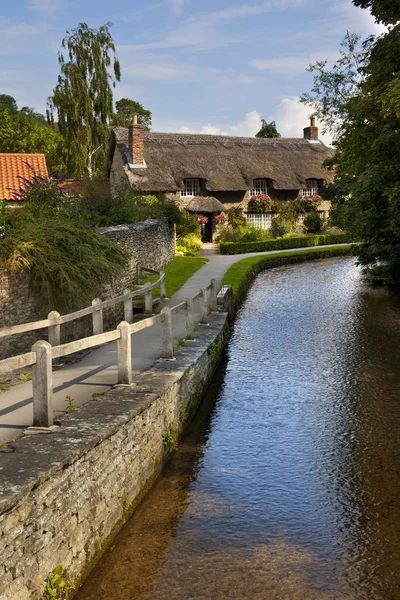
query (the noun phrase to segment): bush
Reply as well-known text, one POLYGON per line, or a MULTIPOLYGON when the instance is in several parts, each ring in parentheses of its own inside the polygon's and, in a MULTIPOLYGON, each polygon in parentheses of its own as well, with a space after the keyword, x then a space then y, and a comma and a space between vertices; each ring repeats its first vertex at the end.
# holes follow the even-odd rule
POLYGON ((104 284, 110 283, 114 277, 119 275, 126 264, 126 256, 122 248, 81 222, 74 221, 62 214, 47 214, 33 218, 21 209, 17 217, 7 229, 4 238, 0 240, 0 267, 12 270, 27 269, 31 276, 31 283, 33 290, 40 293, 45 311, 56 309, 60 311, 69 311, 87 305, 99 292, 104 284))
POLYGON ((232 242, 225 242, 220 244, 220 250, 221 254, 230 255, 255 252, 262 252, 314 246, 346 243, 348 240, 346 232, 336 234, 308 235, 300 237, 289 237, 281 239, 268 240, 257 242, 236 243, 232 242))
POLYGON ((274 238, 282 237, 292 232, 293 226, 292 221, 287 218, 280 215, 272 219, 272 224, 270 229, 271 233, 274 238))
POLYGON ((242 209, 240 206, 230 207, 226 213, 228 225, 235 230, 246 226, 247 222, 242 209))
POLYGON ((322 228, 322 221, 320 216, 317 212, 313 211, 305 216, 304 222, 304 226, 307 232, 317 234, 321 232, 322 228))
POLYGON ((176 250, 177 254, 182 254, 186 256, 195 256, 202 247, 202 242, 200 236, 193 233, 181 237, 177 237, 176 244, 176 250))

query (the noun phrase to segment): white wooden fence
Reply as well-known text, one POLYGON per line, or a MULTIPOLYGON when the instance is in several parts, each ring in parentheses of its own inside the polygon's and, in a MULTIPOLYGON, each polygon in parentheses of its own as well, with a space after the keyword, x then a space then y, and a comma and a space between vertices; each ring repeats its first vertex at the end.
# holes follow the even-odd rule
POLYGON ((30 352, 0 361, 0 375, 21 368, 33 365, 32 376, 33 400, 33 425, 37 427, 50 427, 53 423, 53 414, 52 397, 53 393, 52 372, 52 358, 63 357, 85 349, 103 345, 117 339, 118 357, 118 385, 132 385, 131 335, 159 323, 162 325, 161 358, 173 359, 172 314, 185 313, 185 339, 193 340, 195 331, 193 303, 200 300, 200 324, 207 324, 209 308, 212 312, 217 311, 217 282, 214 278, 207 287, 201 289, 198 294, 171 308, 164 307, 159 315, 151 316, 133 324, 132 299, 144 295, 145 301, 145 313, 152 314, 152 290, 159 285, 161 298, 165 298, 165 273, 158 273, 159 279, 153 284, 148 283, 139 290, 131 292, 127 289, 123 296, 103 302, 98 299, 93 300, 92 306, 68 315, 61 316, 53 311, 46 320, 11 327, 0 330, 0 337, 49 327, 49 342, 41 340, 35 343, 30 352), (60 325, 89 314, 93 315, 93 336, 60 345, 60 325), (109 332, 103 332, 103 309, 123 301, 125 319, 116 329, 109 332))

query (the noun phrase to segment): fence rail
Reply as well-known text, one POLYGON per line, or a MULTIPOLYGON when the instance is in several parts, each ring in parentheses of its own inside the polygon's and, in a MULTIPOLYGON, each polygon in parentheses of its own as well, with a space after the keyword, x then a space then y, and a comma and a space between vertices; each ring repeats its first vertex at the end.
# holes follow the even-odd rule
MULTIPOLYGON (((124 302, 125 308, 125 319, 116 329, 109 332, 98 331, 102 326, 102 311, 104 303, 94 300, 91 309, 93 316, 93 335, 89 337, 64 344, 59 343, 59 328, 63 318, 67 318, 72 315, 61 316, 54 312, 49 314, 49 327, 49 342, 41 340, 35 343, 30 352, 0 361, 0 375, 25 366, 33 365, 32 376, 33 404, 33 426, 50 427, 53 423, 53 414, 52 397, 53 393, 52 370, 52 360, 83 350, 102 345, 117 340, 118 368, 118 384, 128 386, 132 385, 132 335, 146 328, 161 324, 161 358, 170 359, 174 358, 173 345, 172 314, 185 313, 185 336, 189 341, 194 339, 195 329, 193 303, 200 299, 200 324, 207 324, 209 311, 217 311, 217 283, 214 278, 207 287, 202 288, 198 294, 171 308, 167 307, 163 308, 160 314, 149 317, 135 323, 130 322, 126 319, 127 311, 131 317, 132 299, 138 291, 126 293, 113 301, 124 302), (130 302, 130 309, 125 305, 130 302)), ((165 281, 165 274, 161 272, 159 280, 153 284, 148 284, 143 287, 146 302, 146 294, 165 281)), ((77 315, 89 310, 87 308, 72 314, 77 315)), ((142 271, 151 271, 143 268, 142 271)))
POLYGON ((57 311, 53 311, 48 314, 48 318, 43 320, 6 327, 0 329, 0 338, 13 335, 35 331, 41 329, 48 328, 48 338, 49 342, 52 346, 56 346, 60 345, 61 325, 80 319, 86 316, 92 315, 93 334, 96 335, 103 333, 103 310, 124 303, 124 317, 126 321, 132 322, 133 318, 133 311, 132 302, 133 298, 137 298, 143 296, 145 300, 145 314, 152 314, 153 307, 152 290, 160 286, 160 298, 166 298, 165 274, 163 271, 157 271, 143 267, 138 265, 137 271, 140 277, 143 272, 147 272, 158 275, 157 281, 151 284, 147 283, 139 289, 134 291, 126 289, 123 295, 104 301, 98 298, 94 299, 91 306, 85 308, 66 315, 60 315, 57 311))

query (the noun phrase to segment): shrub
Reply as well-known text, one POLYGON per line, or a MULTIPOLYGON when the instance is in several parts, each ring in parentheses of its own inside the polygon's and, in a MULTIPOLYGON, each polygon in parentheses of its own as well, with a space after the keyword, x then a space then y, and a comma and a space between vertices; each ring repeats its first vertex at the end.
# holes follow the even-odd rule
POLYGON ((114 277, 119 275, 126 263, 126 256, 122 248, 81 222, 72 220, 59 213, 41 215, 34 218, 23 210, 7 229, 4 238, 0 240, 0 267, 12 270, 27 268, 31 275, 31 284, 34 290, 40 293, 44 310, 55 309, 62 311, 67 311, 87 305, 99 292, 104 284, 110 283, 114 277))
POLYGON ((195 256, 201 248, 202 244, 200 236, 193 233, 181 237, 177 237, 176 244, 176 252, 183 255, 188 256, 195 256))
POLYGON ((348 242, 347 234, 342 233, 336 234, 308 235, 300 237, 288 237, 280 239, 276 239, 256 242, 248 242, 244 243, 240 242, 235 243, 231 242, 225 242, 220 244, 220 250, 221 254, 227 254, 231 255, 236 254, 256 252, 262 252, 295 248, 344 243, 348 242))
POLYGON ((232 227, 232 229, 238 229, 242 227, 245 227, 247 222, 242 209, 240 206, 230 207, 226 213, 227 217, 228 225, 232 227))
POLYGON ((274 238, 282 237, 292 232, 293 226, 292 222, 287 218, 280 215, 272 219, 271 229, 271 233, 274 238))
POLYGON ((268 195, 264 194, 259 194, 250 198, 248 205, 248 211, 254 213, 263 213, 271 211, 272 204, 272 200, 268 195))
POLYGON ((320 216, 317 212, 313 211, 308 213, 305 217, 304 222, 304 228, 305 226, 307 232, 310 233, 314 233, 316 234, 321 232, 322 228, 322 221, 320 216))

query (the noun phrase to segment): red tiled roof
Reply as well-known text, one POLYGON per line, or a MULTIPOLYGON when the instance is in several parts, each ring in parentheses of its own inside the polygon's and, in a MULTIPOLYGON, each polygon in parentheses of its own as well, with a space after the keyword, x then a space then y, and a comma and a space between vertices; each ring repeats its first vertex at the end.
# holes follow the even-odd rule
POLYGON ((20 176, 28 179, 32 179, 33 172, 26 163, 30 164, 36 174, 42 176, 48 176, 48 173, 44 154, 22 154, 0 153, 0 200, 12 200, 12 190, 21 188, 21 181, 17 178, 20 176))

